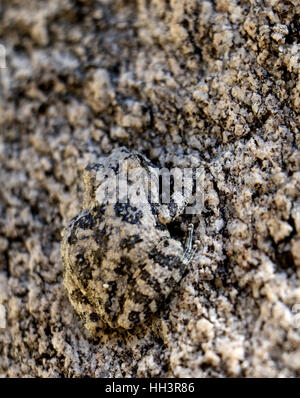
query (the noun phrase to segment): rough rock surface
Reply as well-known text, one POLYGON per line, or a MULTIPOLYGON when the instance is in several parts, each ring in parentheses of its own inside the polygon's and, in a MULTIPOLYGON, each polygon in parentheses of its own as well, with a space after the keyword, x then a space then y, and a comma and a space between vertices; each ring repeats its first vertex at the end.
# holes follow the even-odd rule
MULTIPOLYGON (((224 377, 233 376, 294 377, 300 374, 300 334, 299 315, 300 293, 300 145, 299 125, 300 91, 299 0, 113 0, 47 0, 3 0, 0 12, 0 41, 6 50, 6 68, 0 70, 1 85, 0 108, 0 303, 6 310, 6 327, 0 330, 0 373, 5 377, 83 377, 164 376, 187 377, 224 377), (166 306, 150 324, 132 331, 104 333, 102 338, 95 340, 84 330, 67 297, 62 281, 62 263, 60 255, 60 231, 80 209, 82 190, 80 175, 85 164, 123 145, 143 153, 155 164, 167 167, 178 165, 188 167, 198 160, 205 162, 205 207, 201 216, 194 216, 195 232, 201 244, 193 265, 166 306)), ((179 235, 188 222, 183 220, 172 228, 179 235)))

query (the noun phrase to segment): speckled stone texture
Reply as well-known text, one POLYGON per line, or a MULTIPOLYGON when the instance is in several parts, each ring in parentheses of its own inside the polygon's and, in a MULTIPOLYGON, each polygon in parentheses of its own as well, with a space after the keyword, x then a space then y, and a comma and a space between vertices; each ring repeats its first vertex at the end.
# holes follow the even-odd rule
POLYGON ((0 12, 0 43, 6 47, 6 69, 0 69, 1 86, 0 107, 0 302, 6 309, 6 327, 0 330, 0 374, 5 377, 147 377, 151 376, 200 377, 296 377, 300 375, 300 179, 299 124, 300 92, 299 0, 100 0, 96 2, 89 0, 3 0, 0 12), (202 241, 193 264, 164 308, 146 325, 132 331, 106 332, 96 340, 88 335, 68 300, 63 281, 60 247, 61 231, 72 217, 79 212, 83 189, 80 176, 86 164, 123 145, 145 154, 154 164, 164 167, 188 167, 198 161, 205 163, 205 206, 202 214, 172 225, 172 233, 181 240, 188 221, 194 222, 196 238, 202 241))

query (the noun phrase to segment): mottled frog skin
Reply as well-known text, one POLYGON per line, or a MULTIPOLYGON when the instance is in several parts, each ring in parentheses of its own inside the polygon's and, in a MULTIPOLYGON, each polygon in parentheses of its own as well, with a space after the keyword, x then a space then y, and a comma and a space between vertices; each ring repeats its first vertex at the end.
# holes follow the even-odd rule
MULTIPOLYGON (((158 311, 170 293, 182 278, 189 260, 190 248, 185 253, 182 244, 171 237, 166 225, 178 213, 172 215, 172 210, 181 208, 173 201, 169 206, 162 206, 149 200, 149 183, 146 177, 155 166, 145 157, 137 152, 132 152, 123 147, 115 150, 107 157, 87 166, 83 175, 85 190, 83 209, 69 224, 63 231, 61 249, 64 266, 64 281, 71 303, 92 335, 98 335, 104 327, 130 329, 143 322, 152 314, 158 311), (135 193, 126 201, 115 201, 107 191, 116 184, 113 176, 121 176, 130 170, 128 182, 130 191, 135 193)), ((158 189, 158 185, 153 188, 158 189)))

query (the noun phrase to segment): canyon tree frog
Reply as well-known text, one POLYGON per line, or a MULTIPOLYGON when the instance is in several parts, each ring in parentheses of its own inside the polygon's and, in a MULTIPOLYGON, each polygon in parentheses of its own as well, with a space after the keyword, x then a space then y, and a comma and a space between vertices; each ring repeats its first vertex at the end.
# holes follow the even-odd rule
POLYGON ((159 203, 159 180, 154 178, 149 185, 150 178, 157 169, 145 156, 123 147, 114 150, 109 156, 100 159, 98 163, 89 164, 83 174, 85 189, 83 209, 69 224, 63 231, 61 249, 64 266, 64 281, 71 303, 92 335, 97 335, 104 327, 130 329, 148 319, 151 314, 159 310, 172 290, 180 281, 195 250, 192 241, 193 226, 189 224, 187 241, 184 249, 180 242, 171 237, 167 227, 168 223, 181 214, 186 206, 188 198, 174 193, 171 197, 170 203, 163 205, 159 203))

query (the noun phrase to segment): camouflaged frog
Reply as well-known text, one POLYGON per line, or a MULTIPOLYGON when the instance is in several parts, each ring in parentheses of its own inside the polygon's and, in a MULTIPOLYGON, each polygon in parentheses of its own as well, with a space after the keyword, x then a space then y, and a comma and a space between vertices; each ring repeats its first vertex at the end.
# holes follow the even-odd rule
POLYGON ((64 266, 64 281, 71 303, 92 335, 97 335, 106 324, 111 328, 131 329, 137 324, 142 323, 152 314, 158 311, 170 293, 182 278, 195 249, 192 243, 193 225, 189 225, 186 247, 171 237, 166 225, 183 212, 189 199, 175 193, 171 196, 170 203, 162 205, 159 202, 159 178, 153 178, 157 169, 145 156, 123 147, 114 150, 109 156, 102 159, 97 163, 89 164, 83 174, 85 189, 83 209, 70 223, 63 232, 61 250, 64 266))

